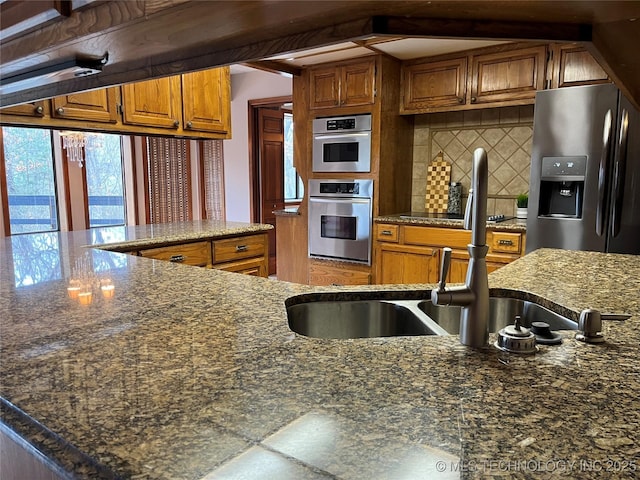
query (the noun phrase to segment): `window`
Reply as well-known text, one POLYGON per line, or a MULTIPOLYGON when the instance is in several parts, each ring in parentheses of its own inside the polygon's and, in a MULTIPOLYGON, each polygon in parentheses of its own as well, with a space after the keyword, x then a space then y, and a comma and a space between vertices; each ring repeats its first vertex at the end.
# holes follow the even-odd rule
POLYGON ((51 130, 13 127, 2 127, 3 158, 9 216, 9 233, 13 234, 38 232, 55 231, 59 229, 58 214, 58 204, 56 194, 54 167, 51 134, 51 130))
POLYGON ((85 160, 89 217, 89 227, 96 227, 118 225, 125 225, 124 191, 123 182, 121 143, 121 136, 111 134, 92 134, 86 135, 92 137, 91 141, 87 141, 85 148, 85 160))
POLYGON ((284 141, 285 145, 284 150, 284 178, 285 202, 297 201, 302 199, 303 191, 302 181, 293 165, 293 115, 289 113, 284 113, 284 141))

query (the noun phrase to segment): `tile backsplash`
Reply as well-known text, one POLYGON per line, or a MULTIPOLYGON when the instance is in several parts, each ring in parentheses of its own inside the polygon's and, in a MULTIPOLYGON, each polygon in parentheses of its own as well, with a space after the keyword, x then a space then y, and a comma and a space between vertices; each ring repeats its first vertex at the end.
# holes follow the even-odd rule
POLYGON ((529 190, 530 161, 533 126, 533 106, 522 106, 460 112, 454 112, 420 115, 415 117, 414 132, 414 146, 412 188, 412 212, 425 212, 425 202, 427 167, 442 151, 444 159, 452 163, 451 181, 462 183, 463 197, 463 208, 466 201, 471 180, 471 168, 473 151, 480 146, 486 149, 489 163, 489 188, 488 215, 503 214, 509 216, 515 215, 515 199, 517 195, 529 190))

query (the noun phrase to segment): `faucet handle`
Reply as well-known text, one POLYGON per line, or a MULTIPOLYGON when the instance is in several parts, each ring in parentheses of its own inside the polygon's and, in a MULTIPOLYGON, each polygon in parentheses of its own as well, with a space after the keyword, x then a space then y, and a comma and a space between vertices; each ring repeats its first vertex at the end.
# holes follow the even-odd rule
POLYGON ((472 219, 473 215, 472 214, 473 210, 472 210, 474 198, 474 193, 473 188, 469 188, 468 192, 468 196, 465 211, 464 220, 464 224, 463 228, 466 230, 472 230, 472 219))
POLYGON ((446 285, 446 280, 450 266, 451 256, 452 250, 448 247, 443 248, 443 253, 441 267, 441 272, 440 281, 438 286, 438 290, 443 291, 446 285))

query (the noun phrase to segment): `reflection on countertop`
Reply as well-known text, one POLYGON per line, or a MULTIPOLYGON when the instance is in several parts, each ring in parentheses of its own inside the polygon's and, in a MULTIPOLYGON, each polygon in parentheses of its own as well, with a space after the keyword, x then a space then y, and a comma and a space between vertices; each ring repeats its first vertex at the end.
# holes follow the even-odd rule
POLYGON ((602 470, 580 470, 580 462, 608 461, 639 469, 640 411, 634 407, 640 394, 638 347, 640 341, 639 256, 540 249, 489 275, 492 292, 517 291, 524 299, 534 297, 570 310, 575 317, 585 307, 634 315, 624 322, 604 322, 605 345, 588 345, 574 340, 572 332, 562 332, 563 343, 529 356, 502 353, 491 347, 475 350, 462 346, 457 337, 401 337, 343 340, 311 339, 294 334, 287 326, 285 300, 304 293, 335 292, 337 297, 368 290, 401 297, 422 290, 426 296, 431 285, 394 285, 358 287, 313 287, 86 248, 89 231, 0 240, 0 379, 2 420, 76 478, 204 479, 257 477, 267 466, 274 479, 376 478, 481 478, 504 475, 504 464, 522 469, 506 473, 526 479, 540 475, 529 460, 545 465, 574 462, 569 477, 603 478, 602 470), (117 295, 85 306, 70 299, 65 291, 77 260, 88 253, 117 287, 117 295), (23 249, 18 261, 30 253, 44 252, 44 261, 21 264, 21 278, 43 280, 15 282, 14 241, 23 249))

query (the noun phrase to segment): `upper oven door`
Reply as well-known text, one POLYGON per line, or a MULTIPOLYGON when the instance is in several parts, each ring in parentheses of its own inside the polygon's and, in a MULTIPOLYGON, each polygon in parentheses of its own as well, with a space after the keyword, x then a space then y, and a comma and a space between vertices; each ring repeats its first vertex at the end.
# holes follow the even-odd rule
POLYGON ((309 197, 309 255, 326 258, 350 260, 370 264, 371 258, 371 200, 367 198, 333 198, 309 197))
POLYGON ((361 132, 337 133, 318 133, 314 134, 313 146, 313 172, 370 172, 371 142, 371 131, 359 131, 361 132))

